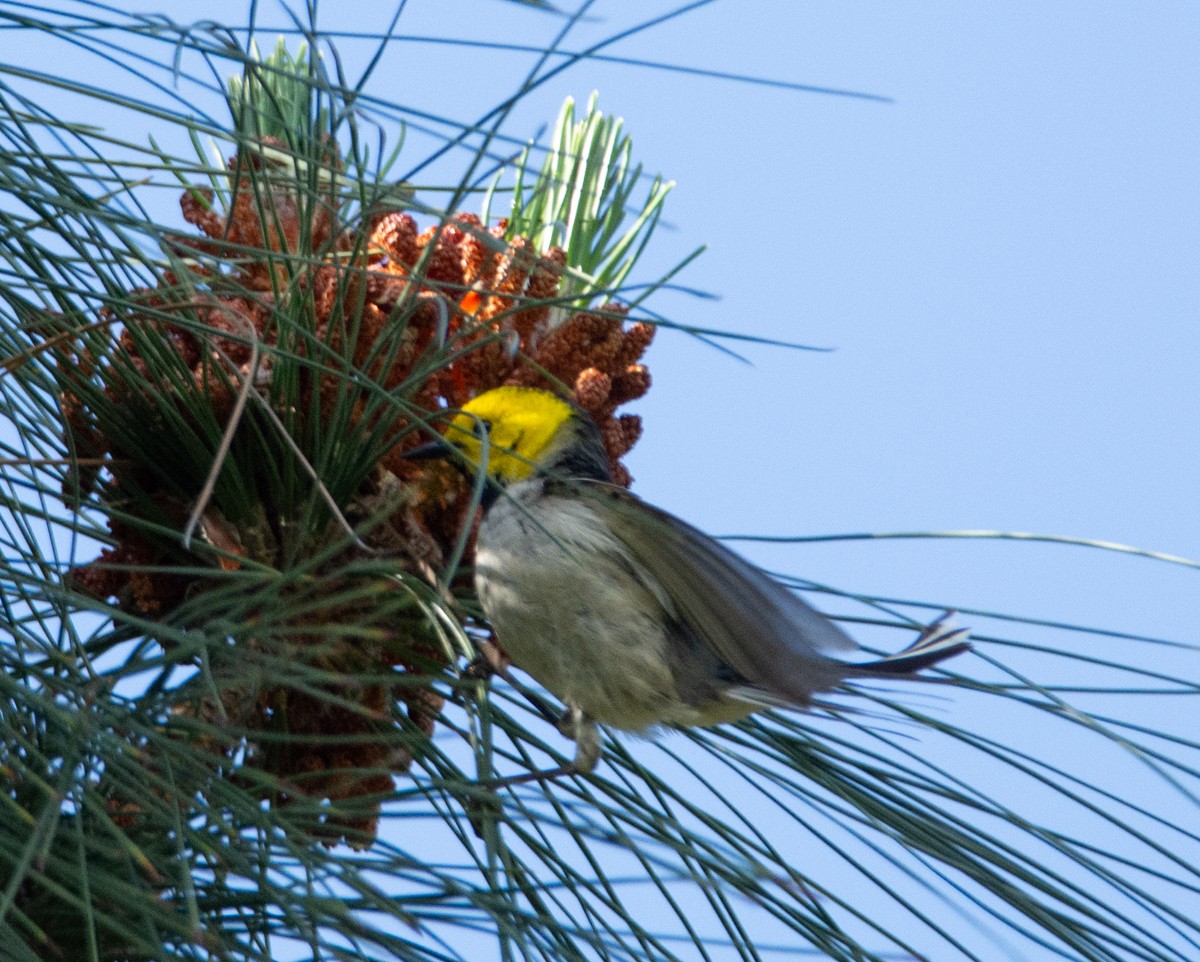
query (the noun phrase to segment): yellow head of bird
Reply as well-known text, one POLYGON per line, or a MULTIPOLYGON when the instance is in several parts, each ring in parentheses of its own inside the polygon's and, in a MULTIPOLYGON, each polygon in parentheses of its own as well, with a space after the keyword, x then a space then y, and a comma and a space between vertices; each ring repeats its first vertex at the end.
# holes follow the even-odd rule
POLYGON ((547 391, 521 387, 501 387, 486 392, 468 402, 452 420, 445 434, 445 442, 457 449, 469 464, 475 467, 485 463, 488 475, 502 485, 528 479, 538 468, 547 466, 568 445, 577 438, 572 426, 580 415, 571 405, 547 391))

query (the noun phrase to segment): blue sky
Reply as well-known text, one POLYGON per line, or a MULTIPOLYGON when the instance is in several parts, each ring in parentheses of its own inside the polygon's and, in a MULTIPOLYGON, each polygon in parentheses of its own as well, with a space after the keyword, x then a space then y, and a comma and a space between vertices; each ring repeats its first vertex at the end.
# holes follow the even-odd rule
MULTIPOLYGON (((676 322, 831 348, 830 354, 747 347, 745 366, 680 336, 661 336, 649 359, 656 385, 640 406, 648 431, 631 459, 640 492, 712 531, 759 533, 973 529, 1033 531, 1123 542, 1178 555, 1198 555, 1200 524, 1192 508, 1200 450, 1192 425, 1200 412, 1194 377, 1200 350, 1200 198, 1199 72, 1194 65, 1200 13, 1185 3, 1015 3, 984 9, 953 3, 803 3, 709 4, 605 51, 618 55, 878 95, 890 103, 790 91, 611 64, 581 63, 527 97, 507 129, 520 137, 552 117, 562 98, 601 90, 601 105, 625 118, 642 162, 678 182, 645 277, 703 243, 710 249, 681 280, 718 296, 713 302, 665 294, 652 305, 676 322)), ((1073 549, 942 542, 792 549, 763 559, 844 587, 945 600, 1125 628, 1188 637, 1199 612, 1188 572, 1073 549)), ((415 104, 433 96, 457 120, 480 115, 531 62, 518 54, 447 53, 400 43, 395 56, 398 98, 415 104), (500 78, 494 88, 447 83, 446 71, 422 72, 430 57, 478 62, 500 78)), ((561 24, 537 14, 483 0, 462 5, 461 31, 474 39, 547 43, 561 24)), ((565 46, 575 50, 669 6, 598 5, 565 46)), ((403 32, 448 35, 443 4, 413 2, 400 23, 403 32)))
MULTIPOLYGON (((703 243, 709 251, 680 279, 716 299, 664 293, 651 306, 676 322, 829 348, 819 353, 745 345, 746 365, 678 334, 662 332, 648 360, 656 384, 637 409, 647 430, 630 461, 638 493, 714 533, 784 535, 971 529, 1035 532, 1118 542, 1200 559, 1197 366, 1200 362, 1200 8, 1185 2, 950 3, 802 2, 711 3, 606 50, 615 55, 869 94, 883 100, 821 94, 616 64, 582 62, 533 93, 514 112, 506 131, 520 140, 553 118, 564 96, 601 91, 601 106, 624 117, 642 163, 676 182, 645 280, 703 243)), ((1082 548, 996 541, 900 540, 743 547, 759 563, 837 588, 1194 642, 1200 611, 1195 569, 1082 548)), ((373 83, 389 97, 467 122, 515 88, 532 55, 400 43, 385 58, 373 83)), ((548 43, 563 21, 493 0, 411 0, 400 32, 538 44, 548 43)), ((598 3, 565 45, 577 50, 671 5, 598 3)), ((976 616, 981 632, 1061 645, 1096 645, 1032 627, 1017 629, 976 616)), ((175 18, 236 17, 240 2, 174 8, 175 18)), ((1176 663, 1156 648, 1104 648, 1124 661, 1143 656, 1171 672, 1176 663)), ((385 16, 362 6, 336 26, 378 30, 385 16)), ((1171 724, 1178 700, 1147 711, 1152 723, 1171 724)), ((412 157, 428 148, 411 132, 412 157)), ((1079 748, 1052 746, 1077 760, 1079 748)), ((892 633, 866 638, 895 645, 892 633)))

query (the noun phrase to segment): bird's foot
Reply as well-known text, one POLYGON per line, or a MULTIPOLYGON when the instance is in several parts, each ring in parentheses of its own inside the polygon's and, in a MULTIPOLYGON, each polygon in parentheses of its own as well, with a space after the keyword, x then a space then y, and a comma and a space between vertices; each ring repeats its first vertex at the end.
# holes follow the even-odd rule
POLYGON ((576 750, 573 762, 555 768, 495 779, 488 783, 489 787, 495 789, 530 783, 551 781, 565 776, 590 774, 596 767, 601 755, 601 743, 598 726, 577 707, 569 706, 561 716, 556 715, 553 719, 558 730, 566 737, 576 741, 576 750))

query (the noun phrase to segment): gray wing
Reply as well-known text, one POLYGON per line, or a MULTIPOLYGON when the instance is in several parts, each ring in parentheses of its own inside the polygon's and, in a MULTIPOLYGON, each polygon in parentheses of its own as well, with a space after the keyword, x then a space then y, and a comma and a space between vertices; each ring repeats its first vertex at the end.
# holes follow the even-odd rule
POLYGON ((579 488, 597 502, 612 530, 670 597, 687 632, 697 638, 750 684, 800 706, 809 703, 812 693, 836 685, 846 674, 847 666, 823 655, 828 650, 858 650, 855 642, 830 620, 758 568, 692 526, 641 501, 624 489, 601 483, 583 482, 579 488))

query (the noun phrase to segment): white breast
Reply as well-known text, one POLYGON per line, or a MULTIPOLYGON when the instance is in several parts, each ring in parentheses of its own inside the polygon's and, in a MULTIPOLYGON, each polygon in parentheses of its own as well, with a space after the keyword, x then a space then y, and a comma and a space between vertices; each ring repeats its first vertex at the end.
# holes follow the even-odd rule
POLYGON ((598 721, 631 730, 642 730, 657 722, 689 723, 694 711, 679 700, 666 656, 668 642, 665 627, 670 604, 659 585, 630 558, 591 503, 543 494, 541 481, 533 480, 512 486, 489 510, 479 530, 476 557, 476 588, 484 610, 514 663, 563 700, 577 706, 598 721))

